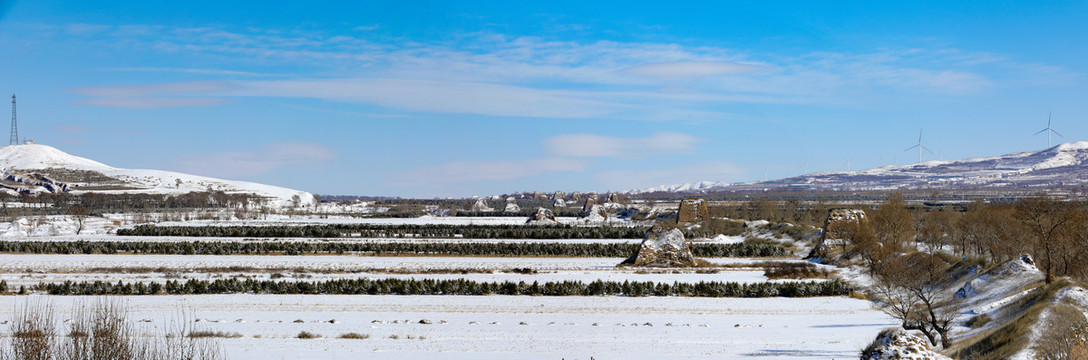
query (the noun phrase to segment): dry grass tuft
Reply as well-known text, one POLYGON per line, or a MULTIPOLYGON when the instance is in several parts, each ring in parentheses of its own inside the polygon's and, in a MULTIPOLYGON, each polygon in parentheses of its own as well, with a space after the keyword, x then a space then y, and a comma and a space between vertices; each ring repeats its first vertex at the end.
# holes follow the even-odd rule
POLYGON ((351 332, 353 333, 349 333, 341 334, 338 338, 345 339, 369 339, 371 335, 367 334, 362 334, 351 332))
POLYGON ((321 336, 317 334, 312 333, 305 331, 300 331, 296 336, 296 338, 301 339, 312 339, 321 338, 321 336))
POLYGON ((222 359, 223 355, 217 343, 210 342, 178 336, 186 332, 168 332, 161 338, 145 337, 126 319, 127 310, 115 301, 101 300, 94 304, 76 304, 64 336, 57 336, 52 306, 26 306, 17 310, 17 319, 12 324, 12 337, 0 352, 0 360, 65 360, 120 359, 143 360, 147 359, 164 360, 213 360, 222 359))
POLYGON ((209 331, 192 331, 188 333, 188 337, 193 338, 241 338, 243 335, 239 333, 235 332, 209 331))
POLYGON ((967 321, 966 321, 965 325, 973 329, 977 329, 982 327, 992 321, 992 317, 986 314, 982 314, 973 317, 967 321))

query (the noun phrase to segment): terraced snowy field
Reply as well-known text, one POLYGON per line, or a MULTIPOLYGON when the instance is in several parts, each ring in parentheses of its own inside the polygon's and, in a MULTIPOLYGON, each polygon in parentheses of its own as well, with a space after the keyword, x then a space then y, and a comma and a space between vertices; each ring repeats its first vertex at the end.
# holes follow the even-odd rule
MULTIPOLYGON (((707 358, 841 359, 853 357, 879 330, 896 324, 866 301, 843 297, 785 298, 736 298, 595 296, 305 295, 283 295, 239 293, 219 295, 104 296, 127 306, 130 317, 146 336, 154 336, 178 320, 203 330, 231 335, 217 340, 231 359, 510 359, 670 359, 707 358), (303 331, 319 335, 315 340, 296 338, 303 331), (340 339, 347 333, 357 333, 366 339, 340 339)), ((795 258, 707 258, 715 267, 695 269, 648 269, 617 267, 624 257, 363 256, 348 253, 313 255, 4 254, 0 263, 0 278, 13 290, 42 283, 85 282, 163 283, 170 280, 253 279, 283 281, 319 281, 337 279, 402 279, 467 280, 479 282, 533 282, 594 281, 674 283, 733 282, 745 284, 786 281, 766 278, 761 265, 766 262, 804 262, 795 258)), ((43 231, 12 232, 4 241, 231 242, 406 242, 449 243, 638 243, 639 239, 331 239, 309 238, 269 239, 117 236, 106 234, 105 228, 82 235, 19 236, 43 231)), ((103 296, 48 296, 38 291, 30 296, 0 296, 0 319, 11 319, 18 307, 28 304, 49 304, 62 325, 75 304, 97 301, 103 296)), ((393 224, 516 224, 520 218, 422 219, 374 219, 360 223, 393 224)), ((696 242, 730 244, 744 241, 743 236, 723 236, 696 242)), ((224 225, 214 221, 174 223, 174 225, 224 225)), ((288 224, 325 223, 320 220, 308 219, 288 224)))
MULTIPOLYGON (((865 301, 841 297, 741 299, 737 298, 625 297, 440 296, 292 295, 200 295, 196 296, 133 296, 120 298, 146 333, 156 333, 183 312, 198 329, 237 334, 241 337, 219 339, 230 359, 470 359, 616 359, 762 358, 783 359, 851 359, 879 330, 896 324, 865 301), (340 335, 353 332, 370 337, 366 339, 338 339, 340 335), (302 330, 322 337, 315 339, 296 339, 302 330)), ((62 319, 74 303, 94 301, 87 297, 0 297, 0 317, 9 318, 18 301, 50 302, 62 319)))

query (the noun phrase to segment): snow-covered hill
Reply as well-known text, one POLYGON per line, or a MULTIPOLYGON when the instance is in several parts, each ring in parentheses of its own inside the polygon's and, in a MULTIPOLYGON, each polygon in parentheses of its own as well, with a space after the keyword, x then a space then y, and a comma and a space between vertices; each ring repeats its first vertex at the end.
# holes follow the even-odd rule
POLYGON ((1088 185, 1088 140, 1061 144, 1045 150, 1014 153, 995 157, 973 158, 950 161, 930 161, 907 165, 895 165, 858 171, 819 172, 795 177, 760 182, 728 185, 706 181, 697 183, 657 187, 641 190, 631 191, 636 193, 660 191, 675 192, 700 192, 781 189, 785 188, 838 191, 885 190, 899 190, 941 188, 1020 188, 1088 185))
POLYGON ((667 185, 661 185, 639 190, 633 190, 627 193, 641 193, 664 192, 697 192, 706 190, 726 187, 728 184, 722 182, 708 181, 697 182, 667 185))
POLYGON ((27 175, 34 173, 42 174, 50 180, 66 184, 72 193, 90 192, 109 193, 144 193, 171 194, 213 190, 231 193, 250 193, 269 198, 271 206, 287 206, 296 202, 302 205, 312 204, 314 197, 308 192, 250 182, 219 179, 160 170, 139 170, 115 168, 89 159, 71 155, 50 146, 38 144, 0 146, 0 168, 4 171, 6 185, 34 191, 41 191, 27 175))

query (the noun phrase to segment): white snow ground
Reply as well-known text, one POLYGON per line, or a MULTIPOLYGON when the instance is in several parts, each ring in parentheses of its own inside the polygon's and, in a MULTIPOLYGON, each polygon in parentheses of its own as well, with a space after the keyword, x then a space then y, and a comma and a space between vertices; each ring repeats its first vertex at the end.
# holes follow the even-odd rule
MULTIPOLYGON (((880 329, 895 325, 892 319, 870 307, 870 302, 847 298, 763 298, 759 299, 654 297, 409 296, 320 295, 205 295, 197 296, 130 296, 119 300, 127 304, 132 319, 151 320, 143 323, 149 333, 161 328, 181 310, 186 311, 200 329, 239 333, 243 337, 219 340, 230 359, 435 359, 590 359, 676 359, 707 358, 843 359, 856 357, 858 352, 880 329), (364 340, 339 339, 335 337, 350 331, 371 336, 364 340), (300 330, 322 335, 320 339, 296 339, 300 330), (424 318, 433 324, 419 324, 424 318)), ((59 319, 68 315, 73 302, 91 302, 85 297, 0 297, 0 318, 10 318, 14 308, 25 301, 51 303, 59 319)))
POLYGON ((765 259, 708 259, 713 262, 739 266, 715 271, 697 270, 617 268, 623 258, 540 258, 418 257, 299 256, 257 255, 58 255, 6 254, 0 266, 0 280, 6 280, 10 287, 29 286, 44 282, 84 281, 135 282, 199 279, 206 280, 246 277, 262 280, 297 281, 317 281, 348 278, 382 278, 454 280, 461 279, 484 282, 521 281, 528 282, 591 281, 650 281, 658 283, 714 281, 746 283, 794 281, 767 279, 757 264, 765 259), (468 270, 470 273, 427 273, 442 270, 468 270), (515 273, 512 269, 535 269, 535 274, 515 273))

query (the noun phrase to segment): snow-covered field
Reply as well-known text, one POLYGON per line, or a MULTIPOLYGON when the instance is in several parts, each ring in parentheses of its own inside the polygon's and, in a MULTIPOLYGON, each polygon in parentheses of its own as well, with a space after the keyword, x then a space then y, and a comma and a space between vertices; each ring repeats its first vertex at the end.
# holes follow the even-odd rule
MULTIPOLYGON (((32 241, 37 242, 56 241, 84 241, 145 242, 264 242, 272 241, 287 242, 353 243, 394 243, 407 242, 430 243, 565 243, 573 244, 580 243, 640 243, 642 239, 495 239, 457 238, 413 238, 409 237, 399 238, 293 238, 253 238, 231 237, 202 237, 140 236, 93 235, 72 235, 29 237, 15 237, 3 238, 4 241, 32 241)), ((692 241, 698 243, 715 243, 713 239, 692 241)))
MULTIPOLYGON (((312 271, 352 271, 378 268, 387 269, 475 269, 498 270, 517 268, 531 268, 535 270, 613 270, 624 258, 509 257, 407 257, 395 256, 385 257, 338 255, 302 255, 298 256, 278 255, 107 255, 100 254, 58 255, 29 254, 5 254, 0 265, 0 271, 17 271, 30 269, 37 271, 67 271, 100 268, 164 268, 185 269, 241 267, 275 269, 291 269, 300 268, 312 271)), ((749 265, 772 260, 745 258, 706 258, 709 262, 722 265, 749 265)), ((779 261, 802 261, 785 259, 779 261)))
MULTIPOLYGON (((150 335, 167 326, 168 319, 191 322, 200 330, 241 334, 236 338, 218 339, 231 359, 351 359, 362 358, 403 359, 644 359, 731 358, 850 359, 882 329, 896 324, 866 301, 842 297, 794 298, 713 298, 661 297, 405 296, 233 294, 229 295, 151 296, 110 297, 127 305, 130 317, 150 335), (367 335, 368 339, 339 339, 346 332, 367 335), (317 339, 297 339, 302 330, 322 336, 317 339)), ((713 281, 751 283, 768 281, 759 264, 768 261, 797 262, 801 259, 709 258, 709 262, 724 266, 719 269, 686 270, 617 268, 622 258, 497 257, 310 255, 192 255, 100 254, 68 255, 0 254, 0 278, 14 288, 46 282, 85 281, 163 282, 167 280, 249 278, 288 281, 317 281, 342 278, 461 279, 485 282, 618 281, 686 282, 713 281)), ((160 242, 205 241, 400 242, 502 242, 637 243, 639 239, 339 239, 288 238, 276 239, 170 237, 122 237, 109 234, 118 227, 131 226, 130 219, 109 217, 91 219, 82 235, 74 235, 75 220, 68 217, 47 217, 0 224, 5 241, 137 241, 160 242)), ((521 217, 381 219, 335 218, 308 218, 234 221, 194 220, 159 225, 293 225, 333 223, 487 225, 513 225, 525 222, 521 217)), ((0 297, 0 321, 9 320, 19 304, 52 303, 55 316, 66 317, 74 303, 88 303, 87 297, 33 295, 0 297)), ((743 236, 721 236, 692 242, 735 243, 745 241, 743 236)), ((576 223, 578 219, 559 219, 565 223, 576 223)))
MULTIPOLYGON (((165 226, 264 226, 336 224, 364 224, 387 225, 525 225, 527 218, 518 216, 510 217, 485 217, 425 216, 414 218, 378 218, 333 216, 319 217, 309 216, 307 217, 274 217, 270 219, 244 220, 206 220, 172 221, 161 222, 156 225, 165 226)), ((587 224, 584 219, 573 217, 557 217, 556 220, 562 224, 577 225, 587 224)), ((632 222, 620 219, 611 219, 610 224, 617 226, 631 224, 632 222)), ((596 222, 592 225, 600 225, 600 222, 596 222)))
POLYGON ((85 281, 155 281, 199 279, 245 278, 286 281, 318 281, 334 279, 381 278, 452 280, 463 279, 481 282, 523 281, 527 282, 594 281, 649 281, 658 283, 714 281, 725 282, 752 283, 769 281, 757 265, 765 259, 709 259, 731 268, 703 270, 687 270, 616 268, 623 258, 569 258, 399 257, 236 255, 33 255, 16 254, 5 256, 5 261, 0 264, 0 279, 8 282, 9 286, 32 285, 44 282, 85 281), (535 273, 519 273, 514 269, 532 269, 535 273))
MULTIPOLYGON (((135 296, 123 298, 132 319, 151 320, 139 323, 154 333, 183 310, 204 330, 240 333, 242 337, 219 340, 231 359, 349 359, 366 358, 399 359, 614 359, 763 358, 790 359, 850 359, 882 328, 896 325, 886 315, 870 308, 869 302, 847 298, 764 299, 653 297, 411 296, 318 295, 205 295, 197 296, 135 296), (337 339, 339 335, 352 332, 371 336, 367 339, 337 339), (301 330, 323 336, 318 339, 296 339, 301 330)), ((73 303, 89 300, 81 297, 0 297, 0 317, 9 318, 17 305, 24 301, 52 303, 58 317, 66 317, 73 303)))

